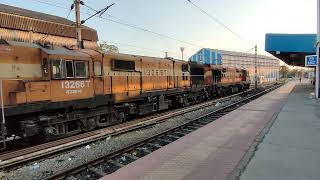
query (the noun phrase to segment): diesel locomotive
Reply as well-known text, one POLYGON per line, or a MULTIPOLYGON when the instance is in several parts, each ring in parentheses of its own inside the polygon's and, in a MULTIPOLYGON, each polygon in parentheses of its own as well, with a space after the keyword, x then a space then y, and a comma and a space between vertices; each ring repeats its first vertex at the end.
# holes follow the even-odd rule
POLYGON ((116 53, 104 53, 96 50, 82 49, 76 49, 46 44, 17 42, 0 40, 0 74, 1 116, 4 127, 1 133, 6 137, 18 137, 27 139, 42 137, 48 140, 60 138, 126 121, 132 117, 141 116, 175 107, 182 107, 216 97, 238 92, 248 89, 250 84, 249 75, 246 70, 216 65, 205 65, 168 58, 161 58, 140 56, 116 53))

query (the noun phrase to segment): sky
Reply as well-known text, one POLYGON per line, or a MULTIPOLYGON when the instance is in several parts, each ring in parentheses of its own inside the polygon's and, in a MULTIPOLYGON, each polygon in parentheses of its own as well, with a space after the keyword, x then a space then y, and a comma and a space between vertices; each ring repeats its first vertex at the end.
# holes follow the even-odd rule
MULTIPOLYGON (((180 46, 185 48, 184 55, 185 59, 197 52, 201 48, 210 48, 255 53, 252 49, 254 45, 258 45, 258 53, 268 55, 264 50, 265 33, 316 33, 317 29, 317 15, 316 0, 207 0, 190 0, 224 24, 230 29, 238 35, 232 33, 208 16, 204 14, 198 9, 193 6, 186 0, 83 0, 85 4, 94 9, 99 10, 113 3, 116 3, 103 16, 103 18, 95 17, 86 22, 85 25, 96 29, 100 40, 119 47, 120 52, 132 54, 136 54, 159 57, 164 57, 166 51, 170 57, 181 58, 180 46), (177 41, 150 33, 146 31, 140 30, 113 22, 112 20, 127 24, 135 25, 147 30, 177 39, 182 41, 177 41)), ((72 0, 1 0, 1 3, 63 17, 67 17, 72 0)), ((81 19, 84 19, 95 12, 84 6, 81 6, 81 19)), ((74 20, 74 15, 73 11, 67 19, 74 20)))

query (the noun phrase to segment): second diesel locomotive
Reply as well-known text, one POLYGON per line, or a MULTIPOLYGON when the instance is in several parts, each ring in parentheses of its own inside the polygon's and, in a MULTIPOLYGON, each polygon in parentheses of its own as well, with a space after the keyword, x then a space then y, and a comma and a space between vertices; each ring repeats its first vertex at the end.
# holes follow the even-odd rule
POLYGON ((0 40, 0 77, 2 120, 6 128, 4 132, 6 137, 17 136, 25 138, 43 137, 47 139, 54 139, 92 130, 98 127, 104 127, 125 121, 131 116, 148 114, 169 109, 170 107, 185 106, 218 96, 242 91, 249 88, 250 82, 248 73, 245 69, 241 69, 212 65, 205 65, 179 60, 121 54, 103 53, 98 51, 85 49, 73 49, 48 45, 0 40))

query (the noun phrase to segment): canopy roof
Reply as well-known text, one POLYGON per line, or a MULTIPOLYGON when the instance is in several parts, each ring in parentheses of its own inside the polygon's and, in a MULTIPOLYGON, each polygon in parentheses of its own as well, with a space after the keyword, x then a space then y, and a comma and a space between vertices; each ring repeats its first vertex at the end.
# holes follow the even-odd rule
POLYGON ((286 63, 290 65, 299 66, 304 66, 305 56, 308 55, 312 55, 316 54, 316 34, 266 34, 265 43, 265 51, 269 52, 270 53, 274 56, 282 60, 286 63))

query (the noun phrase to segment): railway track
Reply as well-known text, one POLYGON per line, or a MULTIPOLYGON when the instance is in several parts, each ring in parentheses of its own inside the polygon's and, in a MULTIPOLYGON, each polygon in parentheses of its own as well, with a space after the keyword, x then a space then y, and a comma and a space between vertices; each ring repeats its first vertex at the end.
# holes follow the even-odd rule
POLYGON ((219 102, 222 103, 229 101, 233 98, 250 94, 253 90, 249 90, 244 92, 236 94, 226 97, 190 106, 183 109, 178 109, 164 112, 159 114, 148 116, 148 117, 130 121, 98 130, 86 133, 81 134, 66 138, 23 149, 6 153, 0 154, 0 168, 10 168, 19 164, 56 153, 70 149, 76 147, 90 143, 107 137, 116 135, 138 129, 143 127, 150 126, 157 123, 160 123, 170 118, 181 115, 185 113, 197 110, 206 107, 211 106, 219 102))
POLYGON ((249 90, 244 92, 236 94, 226 97, 215 100, 209 101, 195 105, 190 106, 183 109, 172 110, 155 115, 131 121, 121 124, 98 130, 66 138, 35 146, 11 152, 5 153, 0 155, 0 168, 5 169, 9 169, 17 166, 32 160, 43 158, 50 155, 50 156, 58 153, 64 151, 99 140, 105 138, 109 136, 113 136, 145 127, 149 126, 166 121, 167 119, 200 109, 207 107, 212 106, 218 103, 222 104, 226 102, 230 102, 232 99, 242 97, 240 98, 245 98, 251 94, 254 90, 249 90))
POLYGON ((98 179, 117 170, 130 163, 172 142, 212 122, 228 113, 253 100, 281 86, 282 85, 277 85, 279 86, 272 87, 265 90, 246 97, 218 109, 202 116, 170 129, 142 140, 138 142, 131 144, 126 147, 94 160, 77 167, 69 169, 63 172, 53 175, 47 179, 98 179))

